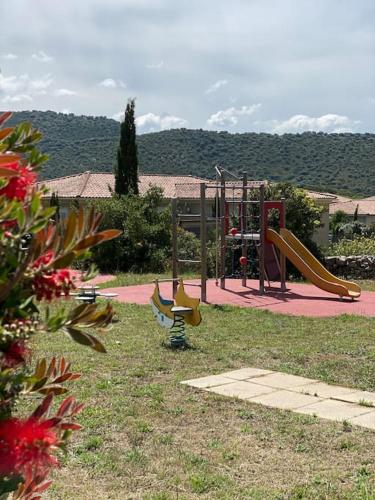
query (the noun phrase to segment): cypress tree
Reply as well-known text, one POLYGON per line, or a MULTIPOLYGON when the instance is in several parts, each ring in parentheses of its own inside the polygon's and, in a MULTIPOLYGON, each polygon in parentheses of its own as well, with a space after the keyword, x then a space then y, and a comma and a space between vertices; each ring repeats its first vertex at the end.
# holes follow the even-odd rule
POLYGON ((52 207, 56 207, 56 211, 54 215, 54 220, 56 223, 60 221, 60 205, 59 198, 57 193, 53 192, 50 201, 50 206, 52 207))
POLYGON ((135 106, 135 99, 129 99, 126 107, 125 116, 120 129, 120 140, 117 155, 117 165, 115 169, 115 193, 119 195, 126 195, 130 193, 135 194, 139 194, 138 185, 138 164, 136 138, 136 130, 134 114, 135 106))
POLYGON ((353 221, 355 221, 353 222, 358 221, 358 212, 359 206, 357 203, 357 205, 354 212, 353 217, 353 221))

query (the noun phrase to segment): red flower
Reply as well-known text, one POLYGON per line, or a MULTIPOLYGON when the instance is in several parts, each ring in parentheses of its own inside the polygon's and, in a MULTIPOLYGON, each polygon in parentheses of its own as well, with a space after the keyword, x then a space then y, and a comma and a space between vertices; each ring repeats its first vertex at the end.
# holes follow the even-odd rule
POLYGON ((53 251, 49 251, 42 255, 34 262, 33 267, 35 269, 40 269, 41 273, 35 276, 32 284, 34 292, 38 300, 46 299, 46 300, 50 301, 54 298, 58 298, 63 295, 68 296, 71 289, 75 288, 69 269, 53 270, 54 269, 43 270, 43 267, 48 265, 54 257, 53 251))
POLYGON ((2 351, 2 356, 0 359, 0 364, 1 368, 5 369, 10 368, 15 368, 20 365, 24 364, 30 355, 30 349, 26 345, 25 341, 21 340, 12 342, 5 347, 2 351))
POLYGON ((0 476, 15 475, 20 475, 24 476, 30 473, 34 475, 46 475, 51 468, 58 466, 58 460, 51 453, 60 444, 60 440, 52 429, 52 423, 48 421, 41 422, 32 417, 25 420, 15 418, 11 418, 0 423, 0 476))
POLYGON ((36 179, 36 174, 30 168, 22 166, 17 162, 13 162, 2 166, 8 170, 14 170, 16 174, 12 177, 10 177, 8 184, 0 190, 0 196, 3 195, 10 199, 14 199, 19 201, 23 201, 30 190, 30 187, 35 183, 36 179))

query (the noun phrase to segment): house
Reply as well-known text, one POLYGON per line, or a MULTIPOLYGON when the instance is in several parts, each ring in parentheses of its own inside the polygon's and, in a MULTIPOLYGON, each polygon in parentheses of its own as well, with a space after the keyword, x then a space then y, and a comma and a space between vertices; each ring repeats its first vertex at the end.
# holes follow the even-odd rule
MULTIPOLYGON (((88 171, 82 173, 44 181, 40 183, 48 188, 49 192, 45 198, 47 202, 52 193, 58 194, 60 205, 60 213, 63 218, 73 203, 84 203, 90 200, 109 198, 114 190, 115 181, 113 173, 96 173, 88 171)), ((188 175, 170 175, 144 174, 139 176, 139 189, 140 195, 145 194, 150 187, 155 186, 163 189, 163 193, 167 202, 176 197, 179 201, 179 211, 183 213, 200 214, 200 183, 205 182, 209 185, 215 184, 215 181, 188 175)), ((321 227, 317 228, 314 239, 319 245, 325 245, 329 243, 329 207, 337 199, 336 195, 311 191, 306 192, 322 210, 321 219, 321 227)), ((209 217, 215 215, 216 205, 216 189, 207 189, 206 194, 206 212, 209 217)), ((241 189, 236 189, 233 183, 226 182, 226 195, 228 199, 240 200, 242 195, 241 189)), ((247 184, 256 188, 266 181, 249 181, 247 184)), ((184 226, 191 230, 197 229, 198 224, 193 222, 184 226)))
POLYGON ((345 201, 340 201, 333 203, 330 207, 330 213, 331 215, 338 211, 342 211, 347 214, 350 218, 354 218, 354 215, 357 210, 357 220, 362 223, 366 225, 370 225, 375 224, 375 196, 363 199, 353 200, 349 199, 345 201))
POLYGON ((307 191, 308 196, 315 201, 316 205, 321 208, 321 223, 319 227, 315 230, 313 238, 315 242, 319 245, 323 246, 327 246, 330 242, 329 229, 329 222, 330 208, 332 204, 336 201, 337 197, 335 194, 312 191, 307 191))

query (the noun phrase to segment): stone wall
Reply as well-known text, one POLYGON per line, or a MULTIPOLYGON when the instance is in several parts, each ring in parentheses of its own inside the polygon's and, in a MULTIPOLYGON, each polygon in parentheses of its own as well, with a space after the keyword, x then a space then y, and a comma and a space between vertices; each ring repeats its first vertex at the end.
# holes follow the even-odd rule
POLYGON ((375 256, 371 255, 363 255, 361 256, 333 256, 325 257, 325 261, 324 263, 326 267, 332 274, 348 278, 375 279, 375 256))

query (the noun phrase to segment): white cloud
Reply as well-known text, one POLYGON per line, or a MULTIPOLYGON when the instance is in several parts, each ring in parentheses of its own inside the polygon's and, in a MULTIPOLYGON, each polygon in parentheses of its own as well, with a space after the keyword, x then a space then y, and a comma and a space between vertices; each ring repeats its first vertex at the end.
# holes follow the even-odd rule
POLYGON ((33 99, 30 95, 26 94, 19 94, 15 95, 11 95, 13 96, 7 95, 1 101, 5 104, 12 103, 16 103, 24 101, 29 102, 33 101, 33 99))
POLYGON ((221 88, 227 85, 229 81, 225 80, 219 80, 217 81, 208 87, 208 89, 204 92, 207 94, 215 93, 216 92, 221 88))
POLYGON ((53 61, 54 59, 53 57, 49 55, 45 52, 43 50, 39 50, 37 53, 33 53, 31 57, 32 59, 42 63, 48 63, 53 61))
POLYGON ((56 89, 54 92, 54 96, 59 97, 65 97, 76 96, 78 92, 64 88, 59 88, 61 89, 56 89))
POLYGON ((273 125, 272 132, 277 134, 292 133, 299 133, 307 131, 317 131, 337 133, 348 132, 352 132, 360 122, 355 120, 352 120, 346 116, 334 114, 328 114, 317 117, 313 117, 301 114, 299 115, 295 115, 284 121, 273 120, 273 125))
POLYGON ((99 87, 100 86, 107 88, 126 88, 126 84, 122 80, 118 79, 107 78, 105 79, 99 83, 99 87))
POLYGON ((117 121, 121 121, 120 122, 124 119, 124 111, 122 111, 117 113, 116 113, 109 118, 111 118, 117 121))
POLYGON ((22 100, 29 100, 33 98, 33 96, 44 95, 46 94, 53 81, 52 75, 45 75, 39 78, 33 79, 27 74, 5 76, 0 73, 0 95, 3 94, 6 101, 2 102, 18 102, 22 100), (21 100, 20 96, 23 96, 21 100))
POLYGON ((164 62, 162 59, 161 61, 157 63, 153 63, 146 65, 147 68, 152 69, 160 69, 164 66, 164 62))
POLYGON ((3 76, 0 72, 0 92, 7 93, 15 93, 22 89, 21 88, 25 86, 25 83, 28 78, 28 75, 12 76, 7 77, 3 76))
POLYGON ((2 57, 3 59, 8 60, 14 60, 18 59, 18 55, 11 53, 7 53, 9 54, 4 54, 2 57))
POLYGON ((243 106, 239 108, 232 107, 225 110, 221 110, 216 113, 211 115, 207 121, 207 125, 212 128, 224 128, 233 126, 237 125, 240 117, 253 115, 262 105, 259 103, 248 106, 243 106))
MULTIPOLYGON (((180 117, 175 116, 171 115, 157 115, 153 113, 147 113, 136 118, 136 124, 139 133, 143 133, 156 132, 162 130, 166 130, 174 128, 180 128, 188 126, 188 121, 180 117)), ((112 116, 112 118, 120 121, 124 118, 124 113, 120 112, 112 116)))
POLYGON ((53 82, 53 79, 50 74, 47 74, 42 77, 37 79, 29 79, 29 85, 31 89, 38 93, 45 93, 49 88, 53 82))

